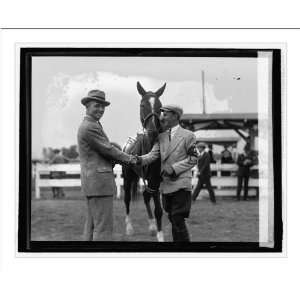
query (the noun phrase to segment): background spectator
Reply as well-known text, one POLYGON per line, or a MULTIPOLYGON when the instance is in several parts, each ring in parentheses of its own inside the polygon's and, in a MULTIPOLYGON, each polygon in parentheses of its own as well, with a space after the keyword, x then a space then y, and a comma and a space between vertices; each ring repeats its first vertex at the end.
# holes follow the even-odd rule
POLYGON ((199 150, 200 154, 198 158, 197 165, 199 173, 198 177, 198 181, 196 186, 192 194, 192 200, 195 201, 199 193, 204 186, 208 190, 210 197, 210 201, 215 204, 216 203, 215 196, 213 189, 211 185, 211 172, 210 168, 211 158, 208 151, 207 153, 205 150, 206 148, 206 144, 199 142, 201 143, 197 143, 197 147, 199 150))
MULTIPOLYGON (((232 157, 232 153, 228 150, 228 146, 226 145, 224 145, 224 149, 221 153, 221 164, 230 164, 234 163, 234 161, 232 157)), ((221 171, 221 176, 231 176, 231 172, 229 171, 221 171)))
POLYGON ((240 201, 240 195, 242 188, 243 186, 244 188, 244 193, 243 197, 246 202, 248 195, 248 185, 250 173, 250 168, 253 164, 253 158, 252 158, 249 145, 244 146, 244 152, 238 156, 237 162, 238 166, 238 171, 237 176, 238 180, 237 185, 237 200, 240 201))
MULTIPOLYGON (((53 158, 48 162, 51 164, 61 164, 68 163, 69 161, 69 159, 65 157, 62 153, 62 151, 58 149, 54 149, 54 154, 53 158)), ((64 191, 62 187, 52 187, 53 197, 54 198, 64 198, 65 196, 64 191)), ((50 174, 50 178, 53 179, 60 179, 64 177, 65 173, 66 172, 60 171, 51 171, 50 174)))

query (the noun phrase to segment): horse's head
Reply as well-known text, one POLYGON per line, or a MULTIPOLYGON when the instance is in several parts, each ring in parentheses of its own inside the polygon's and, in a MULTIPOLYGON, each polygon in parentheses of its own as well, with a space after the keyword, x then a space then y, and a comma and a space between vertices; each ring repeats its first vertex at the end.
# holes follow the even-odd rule
POLYGON ((140 117, 143 128, 145 128, 148 134, 152 136, 157 136, 161 129, 160 120, 160 109, 162 106, 161 102, 159 98, 163 93, 166 87, 166 83, 160 88, 155 92, 147 91, 147 93, 139 82, 137 82, 137 89, 139 93, 142 97, 140 105, 140 117))

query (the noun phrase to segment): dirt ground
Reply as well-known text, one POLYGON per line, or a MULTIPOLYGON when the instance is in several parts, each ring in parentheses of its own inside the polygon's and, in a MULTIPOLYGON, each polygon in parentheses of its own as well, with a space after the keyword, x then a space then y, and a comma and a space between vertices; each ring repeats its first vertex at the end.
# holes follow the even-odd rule
MULTIPOLYGON (((259 223, 258 200, 254 199, 247 201, 242 201, 238 202, 231 198, 217 198, 217 205, 211 204, 204 191, 199 199, 192 206, 191 213, 188 223, 192 241, 207 242, 257 242, 259 237, 259 223)), ((42 198, 38 200, 33 197, 32 204, 31 240, 42 241, 77 241, 82 240, 82 234, 85 215, 85 210, 86 204, 79 189, 69 189, 65 190, 66 198, 53 200, 50 190, 45 189, 42 193, 42 198)), ((131 210, 131 215, 135 232, 134 235, 129 237, 125 235, 125 208, 122 200, 114 200, 114 239, 118 241, 156 241, 155 236, 151 236, 148 231, 148 222, 145 207, 141 197, 132 203, 131 210)), ((166 241, 172 241, 170 227, 166 214, 163 215, 163 228, 165 235, 166 241)))

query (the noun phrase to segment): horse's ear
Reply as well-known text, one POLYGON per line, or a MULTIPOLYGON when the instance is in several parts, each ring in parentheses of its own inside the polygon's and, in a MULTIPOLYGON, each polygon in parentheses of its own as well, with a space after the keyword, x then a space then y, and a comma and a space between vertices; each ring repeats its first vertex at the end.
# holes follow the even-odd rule
POLYGON ((137 89, 140 95, 143 96, 147 93, 146 92, 142 86, 138 81, 137 83, 137 89))
POLYGON ((166 87, 166 82, 162 87, 158 89, 155 93, 157 96, 158 97, 160 97, 163 93, 166 87))

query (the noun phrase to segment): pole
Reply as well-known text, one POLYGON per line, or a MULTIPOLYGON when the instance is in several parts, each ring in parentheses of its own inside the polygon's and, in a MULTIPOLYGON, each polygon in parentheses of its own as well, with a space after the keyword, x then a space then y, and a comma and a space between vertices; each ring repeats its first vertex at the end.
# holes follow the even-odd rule
POLYGON ((203 90, 202 94, 203 108, 203 114, 206 114, 205 95, 205 83, 204 72, 202 69, 202 92, 203 90))
POLYGON ((40 197, 40 165, 41 164, 37 163, 35 169, 35 195, 36 199, 39 199, 40 197))

